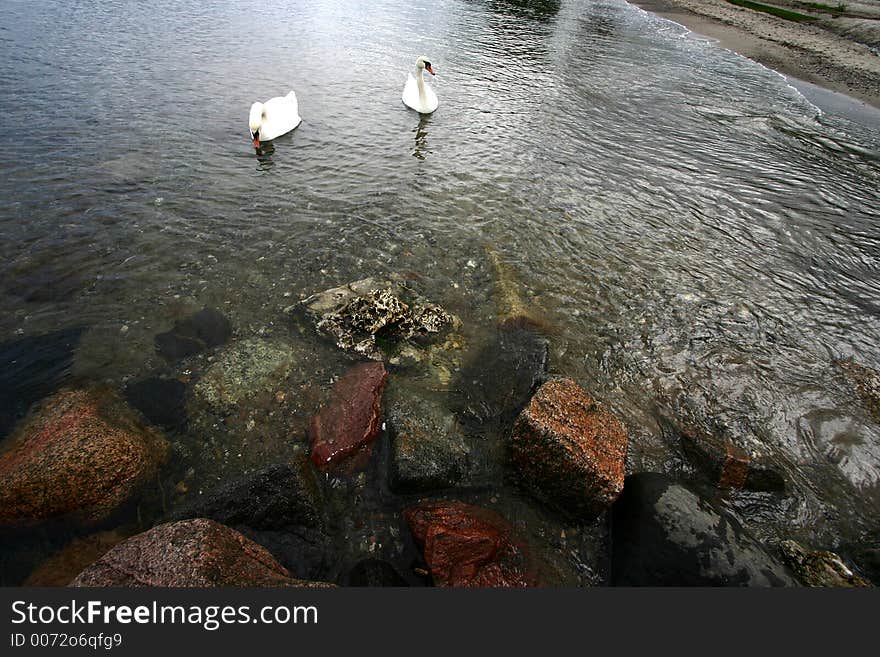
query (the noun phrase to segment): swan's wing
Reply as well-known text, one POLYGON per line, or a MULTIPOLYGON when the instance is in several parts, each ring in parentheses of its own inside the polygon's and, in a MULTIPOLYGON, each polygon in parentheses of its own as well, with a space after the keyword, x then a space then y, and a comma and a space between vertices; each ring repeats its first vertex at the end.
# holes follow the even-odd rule
POLYGON ((295 94, 292 90, 287 96, 272 98, 264 104, 264 119, 260 134, 262 140, 270 140, 289 132, 298 126, 301 121, 298 111, 298 105, 295 94))

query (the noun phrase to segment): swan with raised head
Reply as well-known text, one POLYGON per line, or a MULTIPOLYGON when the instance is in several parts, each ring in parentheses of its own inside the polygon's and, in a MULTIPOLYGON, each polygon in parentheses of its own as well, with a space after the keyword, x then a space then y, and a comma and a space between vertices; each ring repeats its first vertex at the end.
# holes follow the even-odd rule
POLYGON ((251 106, 249 118, 249 130, 252 137, 254 147, 259 149, 261 141, 269 141, 290 132, 300 124, 301 120, 298 110, 298 103, 295 93, 291 90, 287 96, 271 98, 264 103, 256 102, 251 106))
POLYGON ((409 73, 402 95, 402 102, 410 108, 422 114, 429 114, 435 111, 439 104, 438 96, 423 79, 423 71, 427 70, 431 75, 435 75, 435 71, 427 57, 421 56, 416 59, 416 74, 409 73))

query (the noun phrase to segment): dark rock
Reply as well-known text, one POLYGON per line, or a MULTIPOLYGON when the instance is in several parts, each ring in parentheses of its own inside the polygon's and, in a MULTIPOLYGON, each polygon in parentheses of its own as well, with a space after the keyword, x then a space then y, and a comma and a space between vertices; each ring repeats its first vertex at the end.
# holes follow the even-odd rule
POLYGON ((168 442, 152 429, 141 424, 130 409, 111 392, 77 391, 65 390, 48 399, 17 428, 10 439, 8 448, 0 457, 0 527, 27 528, 51 520, 73 521, 83 526, 93 526, 103 521, 130 499, 147 482, 154 478, 168 451, 168 442))
POLYGON ((769 492, 783 492, 786 488, 786 480, 780 468, 766 457, 754 456, 728 439, 724 439, 692 427, 682 427, 679 431, 682 448, 687 459, 720 488, 730 488, 769 492))
POLYGON ((340 348, 374 360, 386 360, 388 356, 377 341, 377 336, 386 342, 397 343, 436 334, 454 323, 454 318, 439 306, 420 297, 407 287, 398 276, 385 281, 369 278, 357 281, 312 295, 296 306, 286 309, 288 313, 297 310, 306 314, 314 323, 318 333, 331 339, 340 348))
POLYGON ((75 538, 68 545, 39 565, 28 577, 24 582, 23 586, 49 587, 68 586, 78 574, 105 554, 116 545, 132 535, 118 530, 100 532, 81 538, 75 538))
POLYGON ((751 537, 734 517, 661 474, 642 473, 626 477, 623 493, 612 508, 612 584, 625 586, 796 586, 796 580, 751 537))
POLYGON ((311 448, 311 459, 319 469, 326 470, 359 452, 364 453, 370 450, 381 429, 380 415, 382 393, 388 375, 382 363, 371 362, 358 364, 349 369, 334 385, 330 402, 310 422, 308 432, 311 448))
POLYGON ((436 585, 459 587, 517 587, 536 586, 538 582, 536 566, 525 543, 517 536, 512 526, 494 511, 456 501, 442 501, 422 504, 404 511, 404 516, 416 541, 424 550, 424 558, 436 585))
POLYGON ((194 519, 160 525, 120 543, 77 576, 70 585, 79 587, 142 586, 175 587, 254 586, 330 586, 319 582, 307 582, 291 578, 289 572, 266 550, 231 528, 207 519, 194 519))
POLYGON ((129 404, 141 412, 151 424, 171 430, 182 429, 187 423, 186 400, 186 384, 176 379, 169 379, 157 377, 150 377, 127 386, 124 395, 129 404))
POLYGON ((366 559, 357 563, 348 574, 345 581, 345 586, 362 587, 403 587, 409 585, 389 562, 376 559, 366 559))
POLYGON ((554 379, 543 384, 516 420, 511 437, 511 458, 527 486, 539 496, 574 516, 592 518, 606 510, 618 496, 623 488, 627 440, 627 428, 604 407, 594 401, 572 379, 554 379))
POLYGON ((184 319, 176 321, 172 329, 155 337, 156 350, 165 358, 171 362, 196 354, 208 348, 219 346, 227 342, 232 333, 231 325, 228 319, 215 309, 206 308, 184 319))
POLYGON ((454 387, 458 392, 455 399, 455 410, 464 420, 480 423, 496 420, 511 420, 524 407, 535 389, 546 376, 549 348, 548 340, 538 334, 530 320, 523 318, 511 318, 503 322, 498 328, 496 339, 479 352, 473 360, 463 368, 454 387))
POLYGON ((84 331, 82 326, 6 342, 0 344, 0 438, 6 435, 18 420, 24 416, 31 404, 49 395, 62 385, 69 374, 76 348, 84 331))
POLYGON ((169 519, 176 520, 190 518, 208 518, 226 525, 235 526, 243 525, 255 529, 277 530, 295 526, 318 528, 323 526, 323 494, 313 466, 305 455, 297 454, 289 464, 277 464, 219 487, 171 514, 169 519))
POLYGON ((454 415, 437 402, 399 392, 387 404, 386 418, 391 441, 390 486, 398 492, 420 492, 454 486, 459 483, 468 471, 469 451, 462 432, 454 415))
POLYGON ((324 530, 301 526, 288 526, 281 530, 267 529, 258 530, 244 525, 232 527, 251 540, 267 549, 295 578, 309 580, 324 579, 327 572, 332 572, 337 568, 340 557, 332 538, 324 530))
POLYGON ((780 553, 784 562, 788 565, 804 585, 812 587, 869 587, 872 585, 854 573, 843 561, 839 555, 829 551, 810 550, 791 539, 780 543, 780 553))

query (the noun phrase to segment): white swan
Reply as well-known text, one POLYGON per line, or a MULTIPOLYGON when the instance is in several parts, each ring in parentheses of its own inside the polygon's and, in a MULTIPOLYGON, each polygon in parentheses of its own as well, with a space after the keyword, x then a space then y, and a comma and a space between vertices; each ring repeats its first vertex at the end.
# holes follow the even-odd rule
POLYGON ((402 96, 402 100, 405 105, 422 114, 429 114, 435 111, 440 104, 436 94, 423 79, 423 70, 427 70, 432 75, 436 75, 427 57, 421 55, 416 61, 416 76, 409 72, 402 96))
POLYGON ((301 120, 298 110, 298 103, 294 91, 290 91, 288 95, 283 97, 274 97, 264 103, 256 102, 251 106, 249 118, 249 128, 255 149, 260 147, 260 142, 274 139, 291 131, 299 125, 301 120))

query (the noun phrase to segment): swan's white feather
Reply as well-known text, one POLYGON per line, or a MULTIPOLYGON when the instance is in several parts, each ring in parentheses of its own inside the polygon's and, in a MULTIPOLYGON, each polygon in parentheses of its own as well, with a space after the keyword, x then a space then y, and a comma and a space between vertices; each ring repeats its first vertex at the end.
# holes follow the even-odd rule
POLYGON ((426 81, 423 80, 424 93, 424 97, 420 97, 417 80, 413 74, 409 72, 402 96, 402 100, 405 105, 414 110, 423 114, 429 114, 435 111, 439 104, 439 100, 436 94, 426 81))

